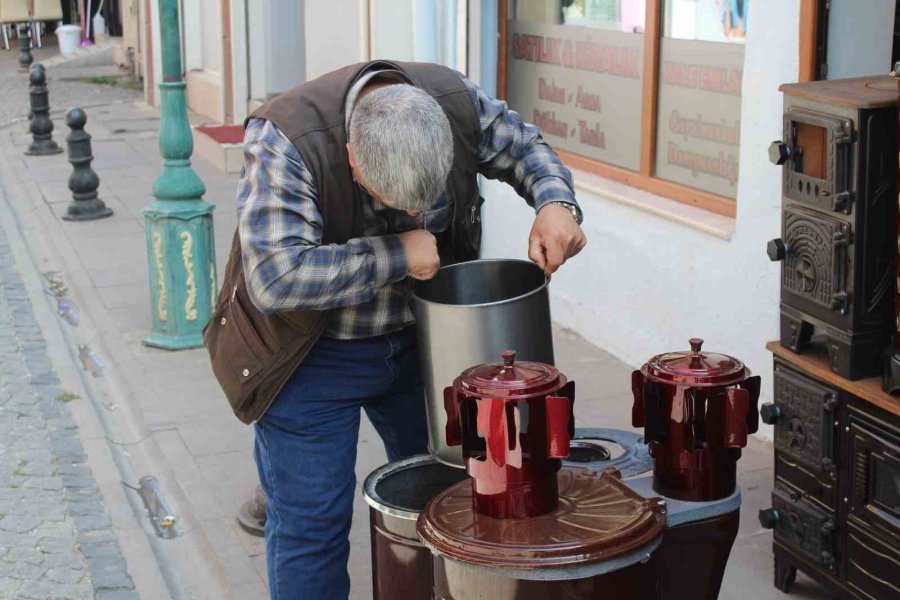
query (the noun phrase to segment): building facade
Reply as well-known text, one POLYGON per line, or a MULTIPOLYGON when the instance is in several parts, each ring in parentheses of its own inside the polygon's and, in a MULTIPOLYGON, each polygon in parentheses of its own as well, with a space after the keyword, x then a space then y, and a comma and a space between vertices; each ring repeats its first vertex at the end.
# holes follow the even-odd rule
MULTIPOLYGON (((767 146, 782 135, 782 82, 888 73, 893 59, 895 0, 856 3, 851 0, 281 0, 199 0, 182 6, 184 51, 189 108, 218 124, 239 124, 258 104, 294 85, 353 62, 377 58, 435 61, 458 69, 540 127, 573 172, 577 196, 584 211, 588 247, 553 277, 551 288, 553 319, 635 367, 661 351, 687 348, 688 338, 703 337, 708 348, 740 357, 763 378, 763 399, 771 396, 772 359, 764 344, 778 337, 779 266, 767 260, 766 242, 780 235, 781 169, 768 162, 767 146)), ((525 257, 533 213, 506 184, 484 180, 484 257, 525 257)), ((149 46, 143 52, 147 100, 155 104, 154 82, 160 78, 156 5, 146 4, 149 46)))

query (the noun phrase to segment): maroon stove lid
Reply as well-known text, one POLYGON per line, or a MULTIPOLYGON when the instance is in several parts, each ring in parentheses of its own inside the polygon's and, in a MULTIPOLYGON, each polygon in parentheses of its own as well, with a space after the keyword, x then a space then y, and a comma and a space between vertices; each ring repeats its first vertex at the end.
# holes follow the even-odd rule
POLYGON ((689 339, 691 350, 661 354, 651 358, 640 370, 651 380, 666 384, 706 387, 734 385, 747 379, 751 374, 741 361, 727 355, 701 351, 703 340, 698 338, 689 339))
POLYGON ((436 553, 467 563, 510 569, 548 569, 600 563, 633 553, 655 542, 666 527, 665 504, 658 498, 646 499, 624 485, 616 469, 609 469, 598 475, 588 470, 564 467, 558 474, 559 490, 559 505, 555 511, 540 516, 522 519, 497 519, 474 512, 471 481, 463 481, 449 488, 432 500, 421 514, 417 523, 417 532, 424 543, 436 553))
POLYGON ((550 393, 565 385, 566 379, 555 367, 537 362, 515 362, 516 352, 512 350, 506 350, 501 355, 503 362, 484 364, 472 367, 463 372, 454 382, 454 386, 462 393, 470 396, 517 397, 527 397, 550 393))

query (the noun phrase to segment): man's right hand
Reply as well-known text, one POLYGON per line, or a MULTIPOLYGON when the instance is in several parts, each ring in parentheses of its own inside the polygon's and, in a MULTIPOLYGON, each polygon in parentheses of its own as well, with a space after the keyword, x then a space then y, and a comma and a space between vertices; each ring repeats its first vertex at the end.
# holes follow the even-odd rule
POLYGON ((427 280, 434 277, 440 267, 440 259, 437 247, 437 241, 434 235, 425 230, 413 230, 399 234, 405 250, 407 258, 409 276, 419 280, 427 280))

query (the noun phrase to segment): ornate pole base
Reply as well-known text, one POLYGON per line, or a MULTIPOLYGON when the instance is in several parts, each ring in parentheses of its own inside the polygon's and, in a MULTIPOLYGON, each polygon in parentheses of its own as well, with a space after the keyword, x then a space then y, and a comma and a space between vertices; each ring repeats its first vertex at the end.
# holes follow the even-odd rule
POLYGON ((260 485, 257 487, 252 498, 245 502, 240 509, 237 518, 239 525, 249 534, 259 537, 264 537, 264 529, 266 521, 267 498, 260 485))
POLYGON ((894 347, 890 347, 885 350, 883 366, 882 385, 884 391, 889 394, 897 394, 900 390, 900 353, 894 347))
POLYGON ((104 201, 98 198, 94 198, 89 200, 75 200, 68 206, 66 214, 62 216, 62 219, 68 221, 85 221, 101 219, 112 215, 113 211, 105 205, 104 201))
POLYGON ((217 294, 217 289, 212 216, 214 205, 199 200, 157 201, 144 211, 148 255, 150 262, 151 309, 153 324, 152 332, 143 340, 144 345, 171 350, 178 350, 203 346, 202 332, 212 313, 217 294))
POLYGON ((36 135, 35 138, 24 153, 25 155, 34 156, 42 156, 59 154, 63 152, 63 149, 54 141, 50 135, 48 135, 43 139, 38 139, 36 135))
POLYGON ((159 85, 161 108, 159 135, 159 149, 164 161, 163 169, 153 187, 154 203, 144 211, 150 279, 152 330, 144 340, 145 345, 171 350, 178 350, 203 346, 202 333, 212 314, 217 297, 217 287, 212 214, 214 206, 202 200, 206 188, 190 164, 193 144, 185 94, 186 84, 182 78, 178 0, 159 0, 160 31, 163 78, 159 85))

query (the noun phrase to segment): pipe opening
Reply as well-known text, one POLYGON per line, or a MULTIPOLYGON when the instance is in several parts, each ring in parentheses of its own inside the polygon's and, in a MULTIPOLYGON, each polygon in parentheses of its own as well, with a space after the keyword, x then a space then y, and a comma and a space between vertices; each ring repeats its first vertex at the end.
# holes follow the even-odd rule
POLYGON ((411 512, 421 512, 431 499, 452 485, 466 479, 467 475, 465 470, 447 466, 439 463, 431 463, 418 465, 391 473, 383 477, 374 487, 373 501, 398 509, 411 512))
POLYGON ((565 460, 568 462, 592 462, 618 459, 626 453, 626 448, 618 443, 607 439, 585 438, 577 437, 570 442, 570 456, 565 460), (579 454, 583 457, 598 456, 602 456, 602 458, 584 458, 580 460, 576 458, 579 454))
POLYGON ((611 454, 607 448, 599 444, 586 441, 575 440, 570 443, 569 456, 565 461, 579 463, 590 463, 610 460, 611 454))
POLYGON ((479 260, 456 264, 441 268, 433 279, 426 281, 415 281, 414 296, 423 301, 439 304, 460 306, 498 303, 520 297, 543 288, 549 280, 544 272, 534 264, 526 261, 511 260, 479 260))

